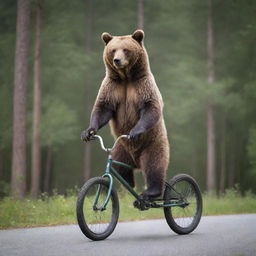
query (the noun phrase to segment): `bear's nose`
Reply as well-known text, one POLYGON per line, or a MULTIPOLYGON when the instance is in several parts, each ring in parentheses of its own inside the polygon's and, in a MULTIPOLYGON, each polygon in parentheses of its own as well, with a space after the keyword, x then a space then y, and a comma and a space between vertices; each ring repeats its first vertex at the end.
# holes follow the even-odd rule
POLYGON ((121 60, 122 59, 116 58, 115 57, 114 62, 115 64, 119 65, 121 60))

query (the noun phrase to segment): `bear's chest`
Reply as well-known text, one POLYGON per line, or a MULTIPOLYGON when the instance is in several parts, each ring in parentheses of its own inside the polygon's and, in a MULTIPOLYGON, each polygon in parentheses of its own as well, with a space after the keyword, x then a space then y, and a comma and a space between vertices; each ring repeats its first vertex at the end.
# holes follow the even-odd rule
POLYGON ((113 92, 113 98, 115 103, 115 120, 120 128, 122 127, 126 127, 130 129, 132 127, 136 124, 138 120, 140 115, 140 111, 141 107, 140 96, 138 92, 134 86, 126 85, 128 86, 121 86, 114 91, 116 92, 113 92))
POLYGON ((140 104, 139 99, 140 98, 138 94, 138 92, 134 86, 128 85, 126 86, 119 86, 111 93, 113 93, 112 98, 113 96, 113 102, 115 103, 116 107, 120 106, 124 107, 124 106, 128 107, 137 106, 140 104))

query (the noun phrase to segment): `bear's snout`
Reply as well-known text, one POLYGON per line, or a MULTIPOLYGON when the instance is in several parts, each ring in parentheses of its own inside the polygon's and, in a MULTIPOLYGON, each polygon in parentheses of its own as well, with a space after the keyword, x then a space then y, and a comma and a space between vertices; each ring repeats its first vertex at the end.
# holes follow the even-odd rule
POLYGON ((125 58, 116 57, 113 59, 113 63, 114 65, 117 69, 121 69, 127 66, 128 64, 127 60, 123 59, 125 58))
POLYGON ((121 63, 121 59, 117 58, 113 58, 115 59, 113 60, 116 65, 120 65, 121 63))
POLYGON ((129 63, 129 62, 125 54, 122 49, 117 49, 114 54, 113 59, 113 64, 117 69, 121 69, 126 67, 129 63))

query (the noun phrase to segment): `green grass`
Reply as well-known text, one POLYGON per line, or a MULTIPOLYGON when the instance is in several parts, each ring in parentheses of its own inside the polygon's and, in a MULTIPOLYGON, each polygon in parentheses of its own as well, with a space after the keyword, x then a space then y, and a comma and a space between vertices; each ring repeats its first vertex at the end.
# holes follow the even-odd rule
MULTIPOLYGON (((43 226, 65 224, 71 224, 76 223, 76 215, 75 211, 76 207, 76 196, 72 195, 65 197, 62 195, 56 195, 49 197, 45 196, 38 200, 33 200, 28 198, 24 200, 15 200, 9 197, 4 198, 0 202, 0 229, 22 227, 28 227, 43 226)), ((212 197, 205 195, 203 198, 203 215, 241 214, 244 213, 256 213, 256 197, 248 192, 243 198, 236 191, 232 190, 226 193, 222 198, 212 197)), ((164 217, 162 209, 151 209, 147 211, 139 211, 133 207, 133 198, 127 194, 120 193, 119 199, 120 203, 120 214, 119 221, 138 220, 160 218, 164 217)))

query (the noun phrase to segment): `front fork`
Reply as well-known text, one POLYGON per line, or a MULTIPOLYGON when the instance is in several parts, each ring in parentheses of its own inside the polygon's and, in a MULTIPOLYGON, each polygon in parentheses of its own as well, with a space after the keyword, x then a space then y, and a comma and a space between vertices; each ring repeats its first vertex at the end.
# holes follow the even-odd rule
POLYGON ((113 178, 111 174, 110 173, 110 169, 112 162, 112 161, 111 157, 109 157, 107 165, 105 174, 101 177, 108 177, 109 179, 109 184, 107 196, 102 206, 101 207, 97 207, 98 202, 100 195, 102 187, 103 186, 99 185, 96 194, 96 196, 93 207, 93 210, 99 210, 103 211, 106 210, 106 207, 110 199, 111 192, 113 187, 113 178))

